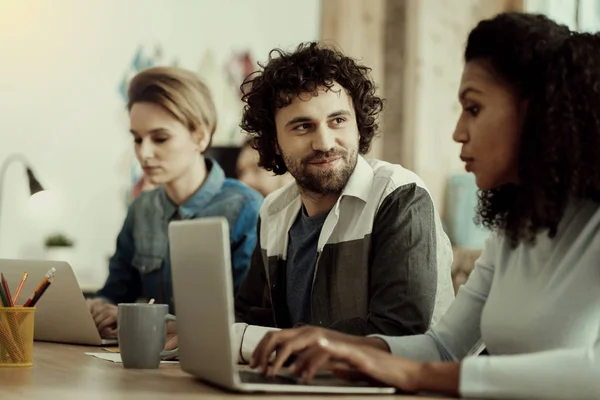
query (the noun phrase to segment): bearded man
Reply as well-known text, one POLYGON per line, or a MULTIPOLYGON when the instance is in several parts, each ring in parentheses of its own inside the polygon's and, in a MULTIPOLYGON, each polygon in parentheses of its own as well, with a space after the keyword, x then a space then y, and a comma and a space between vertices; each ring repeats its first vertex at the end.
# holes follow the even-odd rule
POLYGON ((252 258, 250 269, 235 298, 236 322, 234 326, 239 342, 239 361, 247 362, 255 347, 267 331, 304 325, 320 326, 355 335, 383 334, 397 336, 424 333, 445 311, 454 297, 450 271, 452 251, 428 190, 417 175, 399 165, 364 158, 378 129, 378 117, 383 104, 369 75, 370 69, 334 49, 316 43, 301 44, 293 53, 277 49, 270 51, 268 62, 244 81, 242 88, 245 105, 241 126, 250 136, 251 144, 260 153, 259 165, 277 175, 290 173, 295 180, 268 196, 261 207, 258 229, 259 242, 252 258))

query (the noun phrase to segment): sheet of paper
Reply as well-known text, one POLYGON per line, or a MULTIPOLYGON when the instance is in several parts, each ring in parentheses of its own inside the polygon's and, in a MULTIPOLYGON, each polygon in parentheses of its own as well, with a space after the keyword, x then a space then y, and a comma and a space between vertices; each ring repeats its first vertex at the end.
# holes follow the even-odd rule
MULTIPOLYGON (((101 353, 86 352, 85 354, 91 356, 116 363, 122 363, 120 353, 111 353, 107 352, 101 353)), ((179 363, 179 361, 164 361, 164 360, 160 362, 166 364, 172 364, 179 363)))

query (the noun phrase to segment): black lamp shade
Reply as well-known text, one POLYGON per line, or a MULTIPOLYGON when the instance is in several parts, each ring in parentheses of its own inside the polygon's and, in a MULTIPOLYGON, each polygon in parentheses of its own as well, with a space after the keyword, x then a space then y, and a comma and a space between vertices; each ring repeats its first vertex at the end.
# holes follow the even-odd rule
POLYGON ((39 182, 30 168, 27 168, 27 175, 28 177, 30 194, 32 195, 36 193, 40 192, 44 190, 42 186, 39 182))

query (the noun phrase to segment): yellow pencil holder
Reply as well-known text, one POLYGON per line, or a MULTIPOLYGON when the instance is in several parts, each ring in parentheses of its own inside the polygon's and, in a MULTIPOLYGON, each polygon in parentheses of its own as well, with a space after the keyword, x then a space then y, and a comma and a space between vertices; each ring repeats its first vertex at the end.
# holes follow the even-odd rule
POLYGON ((0 307, 0 367, 27 367, 33 365, 34 319, 35 311, 35 307, 0 307))

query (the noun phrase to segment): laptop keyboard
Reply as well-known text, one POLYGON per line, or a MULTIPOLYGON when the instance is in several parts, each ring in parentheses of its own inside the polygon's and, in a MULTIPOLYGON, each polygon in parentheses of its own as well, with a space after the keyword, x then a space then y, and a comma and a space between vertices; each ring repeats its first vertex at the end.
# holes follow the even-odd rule
MULTIPOLYGON (((239 373, 240 378, 243 383, 260 384, 298 385, 306 385, 298 380, 293 376, 288 376, 281 374, 273 377, 265 376, 258 372, 245 370, 240 370, 239 373)), ((308 386, 349 387, 369 387, 373 386, 367 382, 355 381, 351 382, 334 377, 331 373, 322 372, 317 374, 313 380, 307 384, 308 386)))
POLYGON ((239 373, 240 378, 243 383, 262 384, 296 385, 298 383, 294 378, 277 375, 273 377, 263 375, 263 374, 251 371, 241 370, 239 373))

